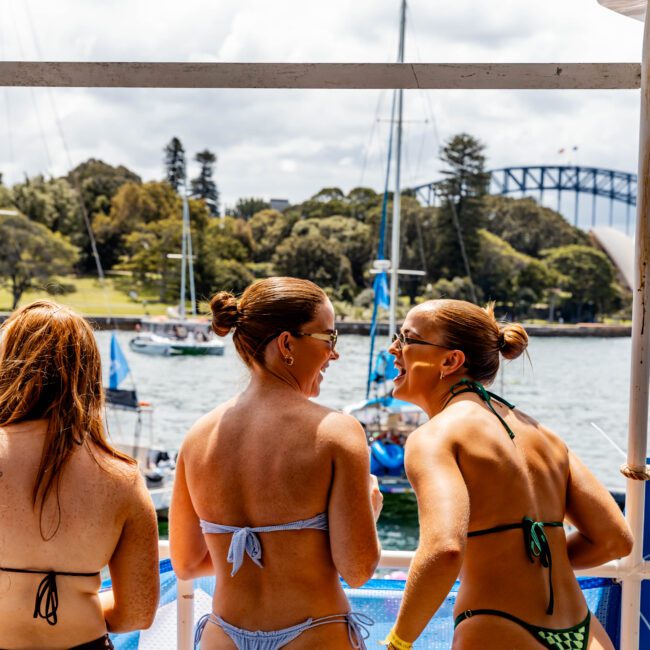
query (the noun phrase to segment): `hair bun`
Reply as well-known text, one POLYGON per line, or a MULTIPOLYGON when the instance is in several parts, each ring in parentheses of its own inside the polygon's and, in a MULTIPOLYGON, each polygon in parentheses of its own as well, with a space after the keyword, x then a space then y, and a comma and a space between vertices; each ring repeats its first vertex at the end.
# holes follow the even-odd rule
POLYGON ((499 345, 500 351, 504 358, 509 359, 514 359, 520 356, 526 350, 528 343, 528 336, 524 328, 518 323, 504 325, 500 328, 499 337, 499 345))
POLYGON ((214 295, 210 302, 210 306, 212 313, 212 321, 211 325, 214 332, 219 336, 225 336, 237 325, 239 317, 238 304, 237 298, 231 292, 221 291, 214 295))

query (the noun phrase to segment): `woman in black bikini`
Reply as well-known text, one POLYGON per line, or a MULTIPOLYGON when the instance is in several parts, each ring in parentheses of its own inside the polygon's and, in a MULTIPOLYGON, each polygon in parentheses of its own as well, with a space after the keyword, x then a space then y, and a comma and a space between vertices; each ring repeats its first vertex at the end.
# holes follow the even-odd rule
POLYGON ((106 631, 123 632, 150 626, 158 601, 157 525, 154 508, 134 460, 110 447, 104 434, 100 356, 92 330, 82 318, 66 308, 41 300, 16 311, 0 330, 0 649, 35 648, 89 650, 113 647, 106 631), (98 595, 101 568, 109 565, 114 590, 98 595))
POLYGON ((518 357, 527 347, 527 335, 521 325, 498 326, 491 308, 484 309, 463 301, 435 300, 411 309, 390 350, 400 373, 395 381, 394 396, 421 406, 431 419, 409 436, 406 448, 406 471, 419 500, 420 542, 411 567, 398 619, 386 642, 390 647, 407 650, 424 629, 460 573, 462 581, 455 608, 454 648, 490 650, 516 649, 611 649, 612 645, 600 623, 589 612, 573 571, 627 555, 632 548, 632 536, 613 498, 556 435, 512 405, 486 390, 498 371, 500 354, 509 360, 518 357), (561 523, 566 519, 578 530, 567 536, 561 523))

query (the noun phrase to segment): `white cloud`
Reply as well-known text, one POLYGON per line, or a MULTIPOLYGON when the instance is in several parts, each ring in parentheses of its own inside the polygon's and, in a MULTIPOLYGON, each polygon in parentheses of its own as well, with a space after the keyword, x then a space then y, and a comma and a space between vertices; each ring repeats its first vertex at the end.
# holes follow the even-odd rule
MULTIPOLYGON (((390 111, 390 93, 383 91, 173 90, 11 89, 0 91, 0 170, 11 183, 24 175, 48 171, 45 142, 52 158, 51 173, 66 173, 67 164, 50 99, 54 95, 74 164, 92 156, 128 166, 148 180, 162 177, 162 149, 172 136, 180 137, 190 157, 206 147, 218 154, 217 180, 224 202, 232 205, 241 196, 283 196, 298 202, 327 185, 348 190, 361 182, 379 189, 383 186, 388 123, 390 111)), ((273 0, 186 0, 180 5, 170 0, 58 0, 6 0, 0 20, 0 55, 7 59, 33 59, 58 60, 227 61, 393 61, 397 50, 398 0, 273 0), (39 47, 37 52, 27 11, 29 8, 39 47)), ((557 163, 557 149, 579 145, 579 163, 636 172, 639 92, 629 91, 502 92, 484 91, 406 92, 404 184, 421 183, 435 179, 440 165, 436 157, 440 141, 459 131, 474 133, 486 143, 490 166, 557 163)), ((604 10, 595 0, 461 0, 410 0, 407 27, 407 61, 632 61, 640 59, 642 25, 604 10)))

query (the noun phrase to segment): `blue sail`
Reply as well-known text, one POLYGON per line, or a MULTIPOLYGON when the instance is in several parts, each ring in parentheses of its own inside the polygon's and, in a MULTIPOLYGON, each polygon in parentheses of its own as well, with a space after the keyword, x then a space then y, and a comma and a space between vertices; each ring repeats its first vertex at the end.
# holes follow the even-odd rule
POLYGON ((109 386, 110 389, 117 389, 119 385, 130 373, 130 369, 125 356, 114 332, 111 334, 110 355, 109 386))

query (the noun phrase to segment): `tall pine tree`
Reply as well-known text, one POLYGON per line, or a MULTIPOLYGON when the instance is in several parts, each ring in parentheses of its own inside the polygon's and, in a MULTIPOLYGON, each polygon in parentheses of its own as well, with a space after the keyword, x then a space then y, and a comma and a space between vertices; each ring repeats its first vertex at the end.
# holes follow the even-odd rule
POLYGON ((164 149, 166 174, 166 179, 177 193, 179 186, 185 182, 186 174, 186 168, 185 151, 182 144, 178 138, 173 137, 164 149))
POLYGON ((207 149, 196 154, 194 160, 199 163, 200 167, 199 175, 191 181, 191 193, 194 198, 203 199, 208 207, 211 215, 218 215, 219 209, 219 193, 216 184, 213 179, 214 166, 217 160, 216 155, 207 149))
POLYGON ((464 132, 451 138, 442 148, 440 158, 446 167, 442 171, 446 178, 438 184, 441 195, 442 203, 437 220, 436 237, 436 264, 439 277, 451 279, 455 277, 471 276, 471 272, 480 250, 480 240, 478 231, 484 226, 483 197, 487 194, 490 176, 485 170, 484 145, 478 140, 464 132))

